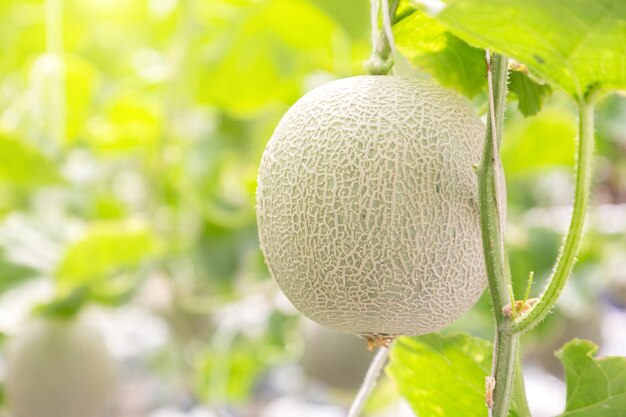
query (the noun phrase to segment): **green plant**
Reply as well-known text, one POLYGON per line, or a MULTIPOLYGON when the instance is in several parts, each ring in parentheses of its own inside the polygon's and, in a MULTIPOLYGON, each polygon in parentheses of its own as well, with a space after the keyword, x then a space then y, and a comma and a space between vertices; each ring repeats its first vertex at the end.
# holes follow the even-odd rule
MULTIPOLYGON (((157 398, 161 405, 187 404, 190 397, 219 414, 249 414, 252 408, 266 414, 267 386, 303 353, 297 315, 278 301, 259 247, 255 215, 256 175, 265 143, 286 109, 314 85, 363 73, 363 63, 373 49, 368 71, 429 80, 466 97, 474 112, 485 117, 488 107, 484 47, 509 58, 508 90, 501 150, 508 194, 505 271, 511 270, 512 298, 506 281, 502 284, 503 324, 522 319, 549 277, 566 215, 575 158, 576 102, 592 84, 598 88, 595 145, 592 215, 566 293, 540 325, 512 339, 504 331, 498 363, 507 370, 495 386, 494 409, 501 414, 511 391, 510 416, 525 415, 521 383, 503 384, 517 366, 511 347, 517 338, 525 360, 535 359, 535 345, 551 351, 561 333, 580 335, 576 328, 564 332, 564 321, 590 322, 584 318, 599 311, 605 326, 607 280, 623 277, 624 237, 620 204, 626 203, 626 161, 623 144, 626 96, 601 92, 624 87, 624 2, 608 0, 423 1, 440 8, 430 11, 418 1, 389 1, 395 10, 373 19, 376 34, 370 47, 369 0, 177 0, 47 0, 0 2, 0 38, 7 53, 0 56, 0 366, 0 414, 6 415, 5 348, 28 302, 45 302, 40 312, 66 317, 78 316, 84 306, 117 318, 116 308, 165 318, 169 332, 164 344, 133 356, 132 365, 146 382, 157 378, 168 394, 157 398), (526 298, 530 270, 536 275, 526 298)), ((491 376, 494 309, 486 292, 470 311, 439 334, 397 338, 391 349, 380 349, 365 388, 376 380, 376 370, 385 369, 390 378, 365 406, 367 417, 395 399, 394 386, 421 416, 487 416, 485 376, 491 376), (456 330, 479 337, 448 335, 456 330)), ((612 417, 624 408, 620 358, 594 359, 595 346, 576 341, 560 351, 570 385, 566 415, 612 417)), ((349 361, 338 356, 325 364, 347 377, 349 361)), ((310 343, 337 349, 323 334, 310 343)), ((353 415, 368 396, 367 389, 359 395, 353 415)), ((344 398, 320 398, 316 389, 315 401, 343 402, 344 398)), ((125 408, 125 396, 116 396, 115 408, 125 408)), ((550 357, 550 370, 562 370, 557 359, 550 357)), ((504 81, 494 73, 494 87, 504 81)))
MULTIPOLYGON (((394 29, 399 50, 444 85, 456 89, 470 97, 484 93, 487 111, 487 126, 481 161, 477 168, 483 253, 496 325, 492 369, 488 371, 488 344, 463 337, 442 338, 433 334, 415 342, 395 344, 389 372, 420 416, 488 415, 498 417, 531 415, 525 397, 518 347, 521 333, 537 325, 552 310, 573 268, 580 244, 590 191, 594 139, 594 103, 609 91, 626 87, 626 56, 621 49, 625 46, 626 4, 617 0, 557 2, 498 0, 456 0, 432 15, 406 2, 372 1, 373 54, 365 66, 382 81, 393 66, 394 29), (552 93, 552 87, 560 88, 573 98, 579 107, 579 128, 574 203, 570 226, 545 290, 536 298, 532 298, 532 270, 524 297, 514 295, 504 239, 506 220, 506 188, 500 157, 510 69, 515 70, 510 86, 518 100, 520 111, 528 116, 539 112, 544 98, 552 93), (404 388, 414 385, 416 355, 433 355, 419 343, 435 352, 459 355, 458 366, 450 368, 465 384, 477 388, 485 384, 485 398, 475 392, 450 398, 448 389, 434 384, 421 391, 404 388), (459 76, 458 57, 471 68, 459 76), (473 72, 486 56, 486 71, 473 72), (438 404, 446 400, 457 404, 438 404)), ((349 204, 325 198, 328 189, 341 191, 345 179, 340 173, 362 154, 353 154, 341 135, 332 134, 360 117, 353 114, 333 124, 334 119, 317 118, 318 112, 335 109, 333 101, 323 99, 329 89, 352 88, 357 96, 361 96, 359 84, 340 80, 305 97, 282 121, 268 147, 261 167, 259 186, 259 222, 262 246, 270 269, 286 293, 303 312, 323 324, 367 336, 395 336, 416 331, 409 327, 393 327, 388 302, 368 304, 373 308, 361 307, 382 294, 353 291, 349 281, 371 273, 385 282, 371 253, 348 250, 362 242, 351 235, 345 242, 332 231, 358 223, 358 218, 332 216, 333 211, 349 204), (317 155, 319 139, 334 146, 341 162, 326 171, 323 153, 317 155), (354 254, 357 270, 333 261, 336 253, 354 254), (393 330, 389 332, 375 322, 369 332, 365 322, 376 313, 393 330), (343 316, 342 305, 359 318, 343 316), (299 280, 309 274, 315 276, 311 283, 299 280), (267 196, 280 188, 279 197, 267 196), (333 182, 336 172, 341 187, 333 182), (323 256, 328 247, 331 258, 323 256), (287 160, 288 170, 280 168, 287 160), (327 125, 333 133, 326 134, 327 125)), ((593 407, 594 416, 613 416, 615 408, 624 407, 625 389, 620 372, 596 383, 610 387, 603 394, 569 390, 565 415, 582 415, 584 407, 593 407)), ((583 377, 576 372, 586 366, 605 366, 591 357, 596 348, 574 340, 559 353, 568 373, 568 390, 578 385, 583 377)), ((357 416, 383 364, 386 350, 380 350, 349 415, 357 416)), ((368 181, 384 179, 368 172, 348 178, 346 187, 355 191, 348 202, 368 195, 368 181)), ((392 122, 382 125, 382 131, 391 132, 412 115, 388 111, 392 122)), ((387 204, 395 210, 414 208, 409 197, 396 206, 396 201, 373 198, 376 209, 387 204)), ((396 107, 402 107, 411 98, 396 94, 394 88, 383 90, 382 96, 397 99, 396 107)), ((381 236, 376 222, 365 222, 362 235, 381 236)), ((388 234, 403 243, 403 224, 395 224, 388 234)), ((423 174, 418 163, 413 172, 427 186, 437 182, 423 174)), ((455 114, 457 106, 441 107, 438 114, 455 114)), ((387 161, 383 152, 367 154, 380 163, 387 161)), ((450 151, 465 155, 467 151, 458 144, 450 151)), ((437 325, 417 330, 417 334, 437 330, 437 325)), ((409 276, 418 266, 412 264, 403 272, 409 276)), ((435 296, 447 312, 449 307, 445 299, 435 296)), ((624 367, 625 360, 612 359, 614 366, 624 367)), ((448 177, 466 185, 454 172, 448 177)), ((412 319, 425 320, 414 310, 412 319)), ((386 143, 384 135, 370 138, 386 143)), ((405 249, 399 249, 400 259, 405 258, 405 249)), ((411 313, 401 315, 410 323, 411 313)), ((414 281, 416 292, 424 288, 414 281)), ((374 102, 382 101, 376 90, 374 102)), ((471 274, 468 286, 475 282, 471 274)))

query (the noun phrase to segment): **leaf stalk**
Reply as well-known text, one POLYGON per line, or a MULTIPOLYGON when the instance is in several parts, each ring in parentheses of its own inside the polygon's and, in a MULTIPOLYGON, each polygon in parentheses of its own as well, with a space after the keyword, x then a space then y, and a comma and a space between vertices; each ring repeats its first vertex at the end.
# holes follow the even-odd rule
POLYGON ((501 55, 491 56, 487 50, 487 71, 490 102, 484 147, 479 173, 480 218, 485 262, 492 304, 494 308, 496 323, 493 358, 492 373, 495 383, 489 417, 507 417, 512 391, 519 337, 508 330, 511 322, 504 312, 504 308, 509 302, 509 287, 511 283, 510 271, 504 248, 505 204, 506 198, 503 172, 499 155, 499 148, 506 104, 506 92, 508 73, 508 59, 501 55))
POLYGON ((596 96, 592 92, 579 102, 579 132, 576 169, 575 191, 572 215, 569 228, 547 286, 537 302, 530 311, 513 322, 508 331, 514 333, 523 332, 532 328, 545 318, 554 306, 562 291, 575 263, 583 232, 585 218, 588 207, 591 183, 594 142, 594 104, 596 96))
POLYGON ((399 0, 371 0, 372 51, 370 58, 363 64, 370 75, 385 75, 389 73, 394 64, 393 53, 394 51, 392 26, 395 22, 397 8, 399 4, 399 0), (379 13, 379 6, 382 2, 382 16, 383 30, 379 30, 378 25, 379 13))

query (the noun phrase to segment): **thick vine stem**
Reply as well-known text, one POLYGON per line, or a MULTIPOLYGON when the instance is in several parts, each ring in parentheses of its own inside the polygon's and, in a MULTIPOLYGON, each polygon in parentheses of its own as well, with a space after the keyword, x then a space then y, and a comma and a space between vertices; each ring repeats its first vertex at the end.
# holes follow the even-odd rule
POLYGON ((518 417, 532 417, 532 415, 528 405, 525 388, 521 358, 520 351, 518 346, 515 362, 513 394, 513 402, 514 402, 518 417))
POLYGON ((504 249, 503 232, 506 206, 501 203, 506 199, 504 191, 505 187, 499 152, 506 100, 506 92, 508 72, 508 58, 495 54, 492 59, 487 51, 488 81, 490 101, 485 141, 479 175, 480 218, 485 262, 492 304, 494 308, 496 321, 496 330, 493 355, 492 376, 496 383, 488 405, 489 417, 507 417, 512 390, 518 343, 518 336, 509 333, 510 321, 502 311, 509 302, 508 288, 511 283, 509 267, 504 249))
POLYGON ((518 319, 510 326, 509 331, 515 333, 525 331, 537 325, 550 311, 554 306, 562 291, 574 265, 582 237, 584 221, 588 206, 591 182, 594 141, 594 108, 595 94, 591 93, 579 102, 579 133, 577 157, 575 191, 572 215, 568 231, 548 284, 546 288, 535 305, 529 312, 518 319))
POLYGON ((378 32, 378 9, 377 7, 379 0, 371 0, 372 6, 372 35, 373 39, 372 46, 372 52, 370 58, 363 64, 370 75, 385 75, 389 73, 394 64, 393 57, 393 39, 390 39, 391 33, 391 28, 395 20, 396 12, 399 4, 399 0, 384 1, 383 4, 388 4, 388 10, 383 11, 383 30, 378 32))
POLYGON ((511 401, 513 391, 515 371, 515 360, 519 344, 519 336, 510 334, 497 330, 494 342, 493 360, 492 369, 492 376, 495 380, 495 385, 492 396, 492 406, 487 408, 489 417, 507 417, 511 401))
POLYGON ((363 382, 349 410, 347 417, 358 417, 362 411, 366 403, 366 402, 374 388, 378 378, 383 369, 389 355, 389 348, 386 346, 381 346, 378 350, 370 365, 363 382))

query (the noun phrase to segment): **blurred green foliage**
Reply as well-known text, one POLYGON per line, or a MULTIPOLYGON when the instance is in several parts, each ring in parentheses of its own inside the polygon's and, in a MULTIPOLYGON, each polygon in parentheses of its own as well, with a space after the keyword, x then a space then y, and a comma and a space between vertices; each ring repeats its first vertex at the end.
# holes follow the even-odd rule
POLYGON ((2 278, 0 281, 0 292, 6 291, 22 283, 27 280, 36 276, 37 271, 33 268, 19 264, 7 259, 4 248, 0 248, 0 274, 2 278))

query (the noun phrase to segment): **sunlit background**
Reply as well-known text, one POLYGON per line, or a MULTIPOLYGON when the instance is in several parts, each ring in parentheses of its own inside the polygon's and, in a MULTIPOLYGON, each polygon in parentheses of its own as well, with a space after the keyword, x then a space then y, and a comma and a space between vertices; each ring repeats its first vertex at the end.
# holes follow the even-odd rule
MULTIPOLYGON (((296 313, 270 278, 258 246, 254 209, 256 173, 263 149, 282 113, 305 92, 329 80, 364 73, 362 62, 369 56, 369 5, 367 1, 303 0, 21 0, 0 2, 0 368, 0 387, 5 374, 5 347, 33 321, 33 312, 70 316, 74 314, 99 331, 117 363, 116 388, 103 417, 343 417, 372 357, 362 340, 322 329, 296 313)), ((538 417, 554 415, 562 411, 565 395, 561 366, 552 353, 574 336, 593 340, 601 346, 600 354, 626 355, 626 97, 613 96, 602 99, 597 108, 597 152, 591 214, 578 265, 555 311, 540 327, 522 338, 529 400, 538 417)), ((513 104, 507 115, 503 159, 508 180, 508 244, 517 294, 523 293, 530 270, 535 272, 534 296, 541 290, 569 220, 577 118, 575 105, 558 92, 548 100, 540 114, 524 119, 513 104)), ((368 404, 367 417, 412 416, 389 380, 383 378, 368 404)), ((490 304, 485 296, 474 309, 447 331, 464 331, 491 339, 493 323, 490 304)), ((476 110, 485 113, 485 97, 479 93, 472 99, 476 110)), ((0 417, 10 416, 5 397, 0 388, 0 417)), ((398 58, 398 71, 413 72, 409 62, 398 58)))

